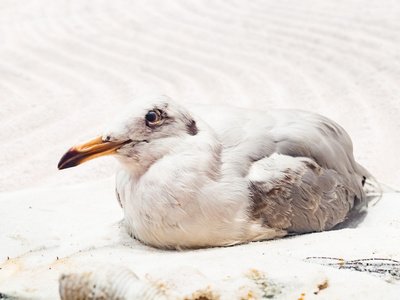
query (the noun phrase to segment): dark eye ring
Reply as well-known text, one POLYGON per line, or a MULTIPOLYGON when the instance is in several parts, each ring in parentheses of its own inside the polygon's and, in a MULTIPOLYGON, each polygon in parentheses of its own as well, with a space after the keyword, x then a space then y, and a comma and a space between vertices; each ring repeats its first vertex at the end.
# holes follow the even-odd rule
POLYGON ((159 111, 155 110, 152 110, 148 112, 145 117, 147 122, 151 123, 155 123, 159 121, 160 121, 161 117, 161 115, 159 111))

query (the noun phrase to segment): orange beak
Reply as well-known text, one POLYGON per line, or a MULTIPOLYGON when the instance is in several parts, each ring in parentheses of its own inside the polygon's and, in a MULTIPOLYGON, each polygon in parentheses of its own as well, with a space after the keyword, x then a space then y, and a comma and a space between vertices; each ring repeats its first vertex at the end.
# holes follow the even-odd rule
POLYGON ((64 169, 76 166, 80 164, 95 158, 103 156, 115 154, 117 149, 131 141, 113 142, 106 142, 102 141, 102 135, 91 140, 81 144, 74 146, 67 151, 60 160, 58 165, 58 169, 64 169))

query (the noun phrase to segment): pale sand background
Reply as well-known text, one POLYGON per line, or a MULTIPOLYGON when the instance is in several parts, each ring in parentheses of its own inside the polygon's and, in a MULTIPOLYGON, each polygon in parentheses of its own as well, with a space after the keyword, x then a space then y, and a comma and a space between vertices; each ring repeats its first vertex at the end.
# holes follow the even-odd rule
POLYGON ((353 258, 378 257, 400 259, 399 196, 386 194, 359 228, 303 236, 265 243, 256 243, 238 247, 179 253, 160 252, 130 240, 116 224, 123 215, 114 199, 112 177, 116 163, 111 157, 93 161, 74 169, 59 172, 56 168, 59 158, 74 143, 83 141, 101 132, 104 124, 124 104, 144 94, 164 93, 183 103, 216 103, 263 109, 280 107, 310 110, 326 115, 341 124, 353 139, 356 159, 374 174, 379 181, 400 188, 400 182, 400 2, 395 1, 184 1, 0 1, 0 192, 0 243, 0 262, 4 262, 0 271, 0 292, 16 291, 29 296, 52 297, 57 294, 58 274, 81 261, 125 261, 142 279, 146 274, 156 280, 171 273, 170 263, 193 268, 188 280, 191 284, 176 285, 181 294, 184 285, 188 295, 211 284, 216 296, 225 286, 236 286, 232 282, 221 284, 222 277, 241 276, 252 268, 257 268, 276 281, 285 283, 287 296, 298 297, 305 291, 308 297, 364 297, 393 296, 400 293, 399 283, 385 281, 370 275, 305 264, 302 259, 314 255, 353 258), (316 296, 312 291, 324 277, 330 280, 331 286, 316 296), (59 264, 48 271, 56 256, 65 257, 64 265, 59 264), (205 275, 202 280, 193 279, 196 271, 205 275), (78 183, 82 185, 69 188, 61 187, 78 183))

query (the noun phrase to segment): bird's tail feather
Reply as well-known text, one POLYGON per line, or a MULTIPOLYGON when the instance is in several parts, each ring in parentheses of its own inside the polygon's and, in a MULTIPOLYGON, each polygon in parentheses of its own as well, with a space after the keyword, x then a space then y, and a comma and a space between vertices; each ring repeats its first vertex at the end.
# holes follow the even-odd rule
POLYGON ((358 172, 362 177, 363 179, 362 186, 365 196, 367 205, 375 205, 382 197, 382 195, 384 191, 381 184, 378 181, 369 171, 362 166, 358 164, 358 172))
POLYGON ((390 186, 378 181, 376 178, 369 174, 369 176, 365 181, 363 187, 364 192, 366 196, 368 204, 373 206, 377 204, 382 197, 383 193, 400 193, 400 190, 390 187, 390 186))
POLYGON ((366 196, 366 201, 367 205, 371 205, 373 206, 375 205, 381 200, 383 192, 381 184, 377 181, 375 177, 370 177, 365 180, 363 187, 364 192, 366 196))

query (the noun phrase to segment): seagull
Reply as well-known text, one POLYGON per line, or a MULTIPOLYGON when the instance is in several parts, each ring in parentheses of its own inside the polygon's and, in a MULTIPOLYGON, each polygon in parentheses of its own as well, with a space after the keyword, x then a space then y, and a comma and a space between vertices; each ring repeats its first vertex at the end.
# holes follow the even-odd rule
POLYGON ((345 130, 333 121, 315 113, 300 110, 282 109, 264 111, 221 106, 195 106, 187 108, 165 96, 139 98, 131 103, 109 123, 102 135, 82 144, 75 145, 66 152, 58 164, 59 169, 71 168, 94 158, 112 154, 120 163, 116 175, 116 193, 118 201, 124 212, 124 219, 128 233, 145 244, 164 249, 180 249, 225 246, 272 239, 289 235, 329 230, 343 221, 356 206, 365 204, 367 192, 364 186, 367 180, 372 180, 372 175, 354 159, 352 142, 345 130))

